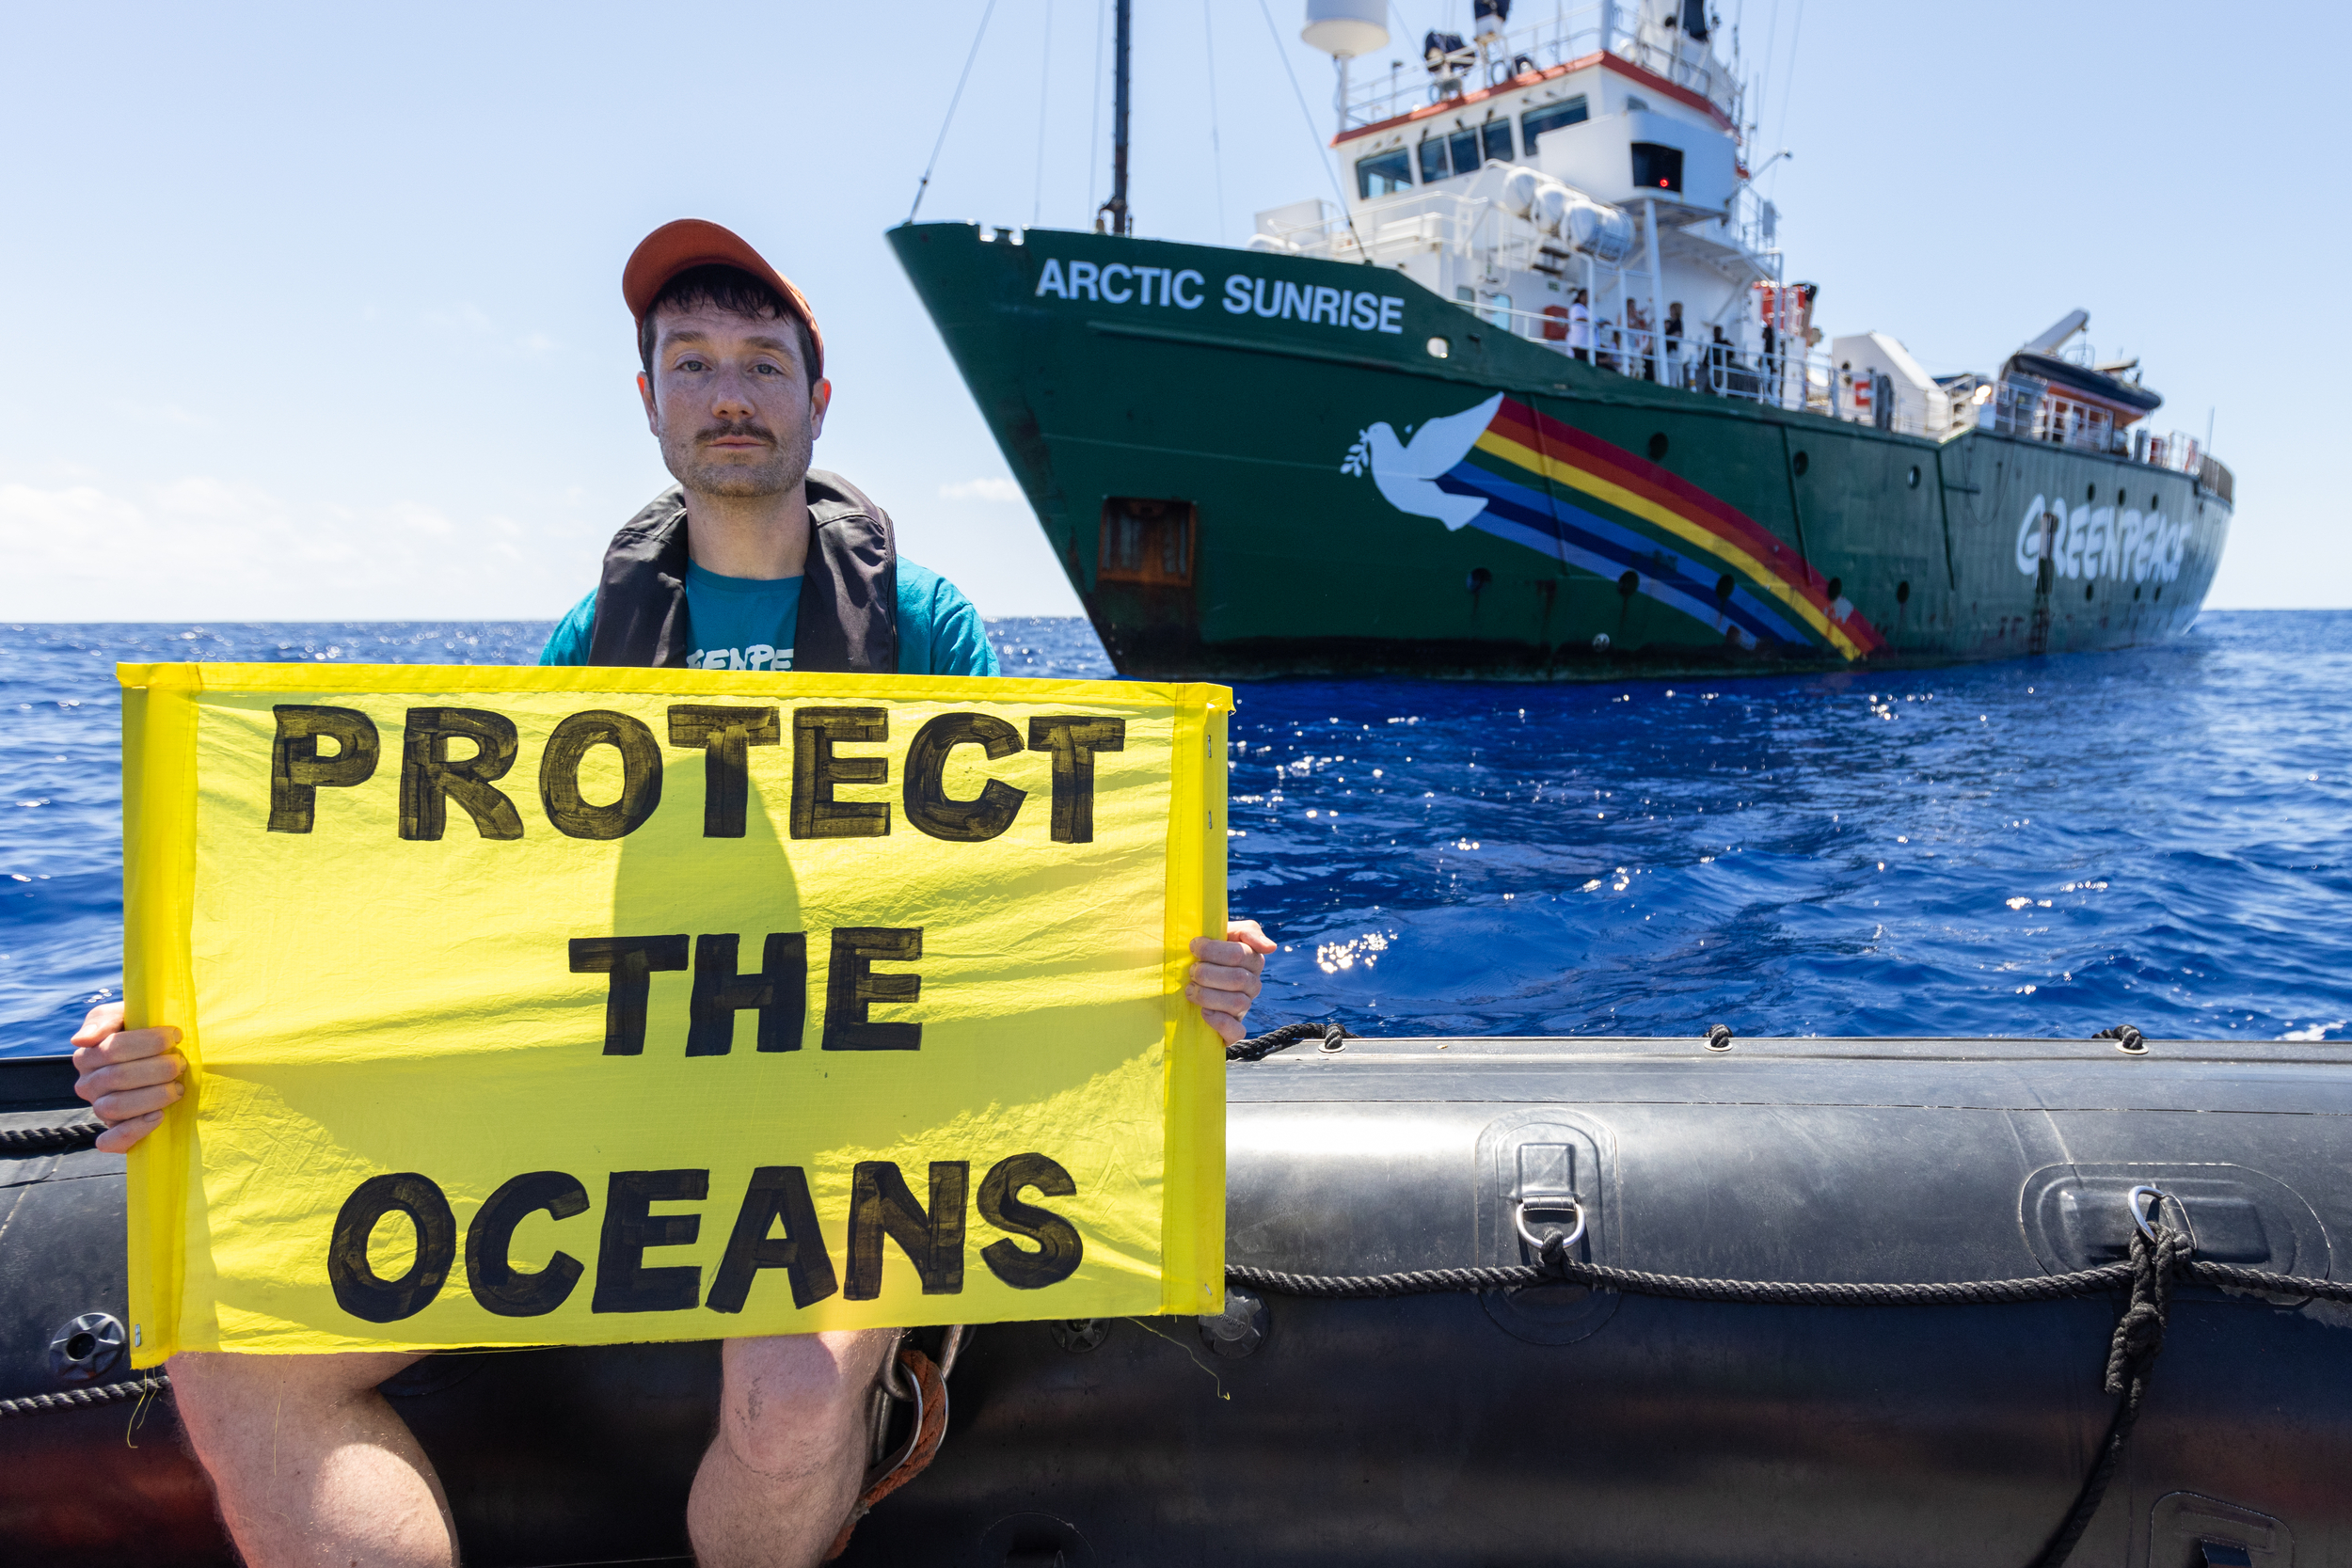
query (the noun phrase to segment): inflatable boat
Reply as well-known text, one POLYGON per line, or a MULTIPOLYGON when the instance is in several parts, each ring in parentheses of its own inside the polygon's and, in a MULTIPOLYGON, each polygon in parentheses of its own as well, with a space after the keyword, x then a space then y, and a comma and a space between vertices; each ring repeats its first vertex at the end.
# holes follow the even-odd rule
MULTIPOLYGON (((930 1466, 861 1522, 841 1561, 987 1568, 1100 1565, 1996 1564, 2042 1562, 2093 1472, 2106 1470, 2068 1560, 2124 1568, 2352 1561, 2352 1316, 2331 1250, 2352 1223, 2352 1047, 2323 1041, 1737 1039, 1312 1038, 1229 1070, 1229 1263, 1235 1280, 1221 1316, 991 1325, 959 1338, 946 1438, 930 1466), (2142 1335, 2132 1395, 2110 1392, 2159 1239, 2188 1259, 2155 1293, 2161 1360, 2142 1335), (1731 1300, 1643 1284, 1665 1278, 1789 1282, 1731 1300), (2121 1402, 2137 1399, 2128 1446, 2113 1443, 2121 1402)), ((63 1059, 0 1060, 0 1555, 15 1565, 232 1563, 203 1476, 183 1449, 168 1396, 123 1361, 122 1160, 94 1151, 63 1059)), ((683 1502, 716 1415, 716 1343, 433 1355, 385 1386, 440 1470, 470 1567, 687 1561, 683 1502)))

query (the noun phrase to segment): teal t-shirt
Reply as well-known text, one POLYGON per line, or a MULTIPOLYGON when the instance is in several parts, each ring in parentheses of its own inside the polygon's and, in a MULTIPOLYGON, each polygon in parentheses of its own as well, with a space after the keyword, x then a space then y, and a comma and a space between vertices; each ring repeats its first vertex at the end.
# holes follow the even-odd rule
MULTIPOLYGON (((743 671, 790 670, 803 578, 748 579, 721 576, 690 562, 685 582, 692 650, 688 660, 690 667, 743 671)), ((1000 666, 975 608, 951 583, 902 557, 897 567, 899 674, 997 676, 1000 666)), ((585 665, 596 596, 593 590, 560 621, 540 654, 541 665, 585 665)))

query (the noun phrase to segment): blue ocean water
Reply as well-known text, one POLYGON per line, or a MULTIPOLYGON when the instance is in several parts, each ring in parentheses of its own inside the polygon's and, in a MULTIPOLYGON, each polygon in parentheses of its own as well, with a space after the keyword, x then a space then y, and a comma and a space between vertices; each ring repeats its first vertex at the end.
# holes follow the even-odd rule
MULTIPOLYGON (((2158 1037, 2340 1037, 2352 1026, 2352 612, 2212 613, 2166 647, 1918 673, 1545 688, 1395 682, 1295 682, 1242 687, 1232 728, 1232 906, 1279 937, 1262 1018, 1335 1017, 1361 1033, 1697 1035, 1718 1021, 1743 1034, 2080 1036, 2122 1022, 2158 1037)), ((546 623, 272 626, 0 626, 0 1054, 56 1052, 91 1001, 119 994, 120 874, 117 660, 206 659, 513 663, 534 658, 546 623)), ((1008 673, 1106 676, 1109 663, 1083 621, 992 622, 1008 673)))

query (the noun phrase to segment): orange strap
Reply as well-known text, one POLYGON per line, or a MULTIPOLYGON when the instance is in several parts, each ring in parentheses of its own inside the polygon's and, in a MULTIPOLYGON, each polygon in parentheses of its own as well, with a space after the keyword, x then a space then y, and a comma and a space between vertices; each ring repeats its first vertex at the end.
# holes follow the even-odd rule
POLYGON ((943 1440, 948 1417, 948 1397, 945 1379, 936 1365, 919 1350, 903 1346, 898 1353, 898 1363, 914 1382, 921 1395, 921 1417, 913 1441, 904 1456, 887 1470, 871 1477, 823 1560, 834 1561, 845 1553, 857 1524, 880 1502, 922 1473, 934 1457, 943 1440))

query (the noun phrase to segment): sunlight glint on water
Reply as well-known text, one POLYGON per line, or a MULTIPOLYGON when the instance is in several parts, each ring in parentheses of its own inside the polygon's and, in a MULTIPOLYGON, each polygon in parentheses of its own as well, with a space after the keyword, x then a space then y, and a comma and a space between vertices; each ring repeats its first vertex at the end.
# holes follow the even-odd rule
MULTIPOLYGON (((2128 1022, 2154 1036, 2341 1037, 2352 1024, 2352 613, 2212 613, 2187 641, 2164 648, 1912 673, 1563 687, 1307 682, 1242 687, 1232 729, 1232 905, 1278 935, 1263 1019, 1336 1016, 1358 1032, 1698 1034, 1718 1021, 1743 1034, 2074 1035, 2128 1022)), ((120 942, 117 658, 508 663, 534 658, 544 623, 199 626, 0 626, 0 1053, 56 1051, 92 998, 118 994, 120 942)), ((1109 665, 1083 621, 1008 619, 991 624, 1008 675, 1106 676, 1109 665)))

